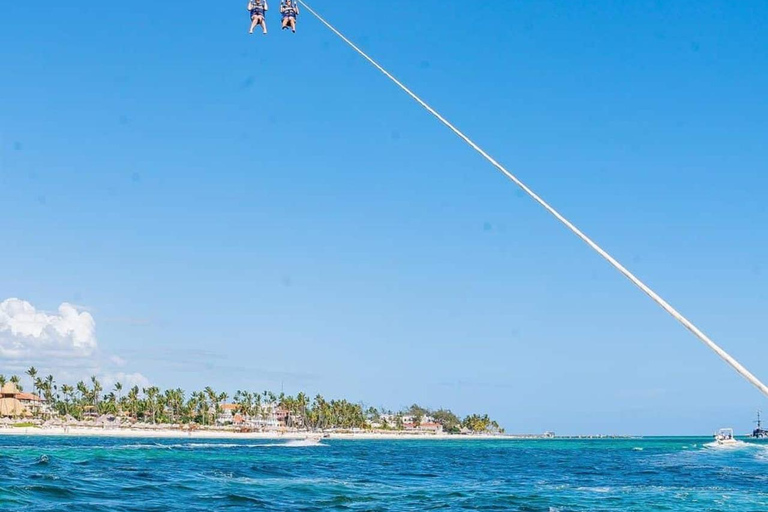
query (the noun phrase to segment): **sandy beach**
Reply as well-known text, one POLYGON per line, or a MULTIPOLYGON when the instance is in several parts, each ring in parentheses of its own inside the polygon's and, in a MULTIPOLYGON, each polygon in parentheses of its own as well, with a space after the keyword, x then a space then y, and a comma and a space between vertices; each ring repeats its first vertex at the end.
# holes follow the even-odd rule
POLYGON ((165 429, 131 428, 72 427, 57 427, 14 427, 0 428, 0 436, 39 436, 62 437, 99 437, 122 438, 177 439, 272 440, 299 440, 322 437, 330 439, 369 440, 436 440, 451 439, 455 440, 468 439, 513 439, 515 436, 491 435, 422 434, 387 432, 377 433, 373 432, 345 433, 319 433, 290 431, 282 432, 248 432, 244 433, 224 430, 195 430, 165 429))

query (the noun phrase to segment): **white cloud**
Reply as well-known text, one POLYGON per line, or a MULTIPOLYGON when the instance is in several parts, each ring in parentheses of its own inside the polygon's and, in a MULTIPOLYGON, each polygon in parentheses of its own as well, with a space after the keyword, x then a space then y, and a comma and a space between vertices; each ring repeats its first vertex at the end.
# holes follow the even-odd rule
POLYGON ((127 364, 126 360, 119 356, 115 355, 114 355, 109 358, 110 362, 114 365, 121 368, 125 366, 127 364))
POLYGON ((96 350, 98 343, 95 334, 95 320, 89 312, 83 311, 68 303, 62 303, 58 309, 58 314, 51 314, 38 310, 29 302, 14 298, 10 298, 0 303, 0 357, 11 359, 63 357, 85 357, 90 355, 96 350))
POLYGON ((30 302, 14 298, 0 302, 0 356, 4 372, 21 375, 24 382, 28 380, 24 374, 27 368, 32 365, 37 367, 40 375, 53 374, 59 382, 73 383, 79 380, 87 380, 93 375, 97 376, 106 391, 111 390, 116 382, 121 382, 125 390, 135 385, 145 389, 152 384, 142 373, 129 373, 124 368, 129 364, 125 359, 115 354, 104 353, 100 348, 95 334, 96 326, 94 318, 86 308, 62 302, 55 314, 36 309, 30 302))
POLYGON ((150 387, 151 383, 145 376, 140 373, 130 373, 118 372, 116 373, 109 373, 101 376, 102 383, 107 391, 111 390, 117 382, 121 383, 125 392, 133 386, 137 386, 141 389, 150 387))

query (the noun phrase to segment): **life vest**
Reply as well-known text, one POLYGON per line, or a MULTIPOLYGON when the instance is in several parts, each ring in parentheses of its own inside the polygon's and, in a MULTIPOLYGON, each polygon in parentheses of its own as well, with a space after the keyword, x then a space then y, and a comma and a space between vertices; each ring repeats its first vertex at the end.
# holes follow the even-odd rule
POLYGON ((297 12, 295 7, 293 4, 289 6, 284 4, 282 7, 282 14, 283 18, 292 17, 296 18, 297 16, 297 12))
POLYGON ((251 10, 251 14, 254 15, 260 16, 264 16, 265 12, 265 4, 262 2, 261 4, 257 4, 254 2, 252 2, 251 5, 252 6, 251 10))

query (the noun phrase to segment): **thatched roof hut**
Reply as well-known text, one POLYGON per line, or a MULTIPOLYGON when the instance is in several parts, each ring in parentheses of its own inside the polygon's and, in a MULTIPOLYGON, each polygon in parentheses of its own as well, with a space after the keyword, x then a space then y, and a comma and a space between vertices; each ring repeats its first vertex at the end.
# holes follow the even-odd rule
POLYGON ((29 413, 17 398, 20 393, 14 382, 6 382, 0 390, 0 417, 16 417, 29 415, 29 413))

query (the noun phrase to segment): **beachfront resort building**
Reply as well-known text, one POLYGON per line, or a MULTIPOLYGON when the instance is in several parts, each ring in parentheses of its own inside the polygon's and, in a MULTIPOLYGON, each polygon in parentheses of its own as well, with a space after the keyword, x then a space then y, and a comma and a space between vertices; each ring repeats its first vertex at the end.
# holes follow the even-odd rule
POLYGON ((46 400, 35 394, 22 392, 18 388, 13 382, 7 382, 0 391, 0 417, 26 417, 50 415, 52 412, 46 400))
POLYGON ((31 393, 19 392, 15 398, 20 402, 22 406, 34 416, 46 416, 51 414, 51 411, 46 400, 39 396, 31 393))
POLYGON ((428 422, 423 422, 416 427, 418 431, 436 434, 443 434, 443 425, 434 421, 430 421, 428 422))
POLYGON ((423 416, 418 419, 413 416, 407 415, 402 417, 402 424, 404 429, 413 431, 426 432, 438 434, 443 432, 443 426, 430 416, 423 416))
POLYGON ((21 393, 13 382, 7 382, 0 390, 0 417, 14 417, 31 416, 32 413, 26 408, 18 398, 21 393))
POLYGON ((302 424, 301 419, 291 414, 285 409, 274 403, 261 404, 258 412, 252 415, 244 414, 239 412, 240 408, 237 404, 226 404, 220 406, 221 411, 217 418, 216 423, 219 425, 236 425, 261 430, 271 430, 289 426, 297 426, 302 424))
POLYGON ((244 416, 238 412, 239 405, 226 403, 220 406, 221 411, 216 420, 217 425, 242 425, 245 421, 244 416))
POLYGON ((443 433, 443 425, 438 422, 431 416, 423 416, 418 420, 412 415, 381 414, 377 422, 370 422, 372 428, 402 429, 408 431, 414 431, 438 434, 443 433))

